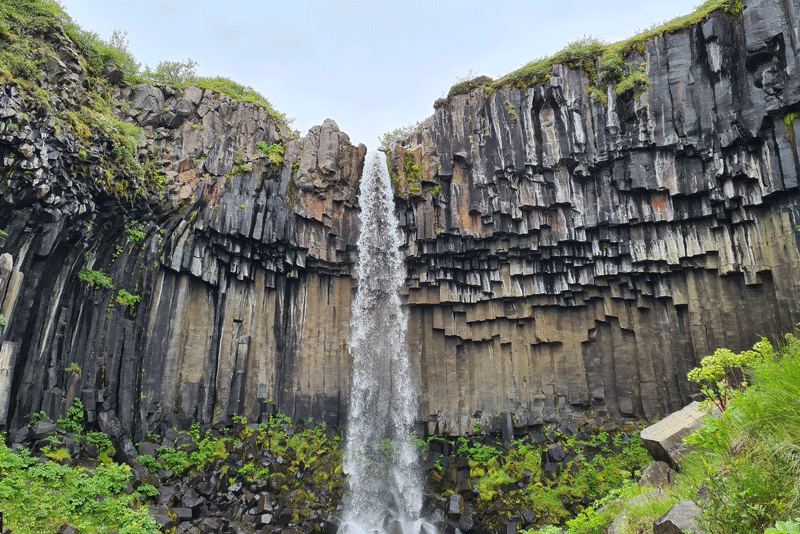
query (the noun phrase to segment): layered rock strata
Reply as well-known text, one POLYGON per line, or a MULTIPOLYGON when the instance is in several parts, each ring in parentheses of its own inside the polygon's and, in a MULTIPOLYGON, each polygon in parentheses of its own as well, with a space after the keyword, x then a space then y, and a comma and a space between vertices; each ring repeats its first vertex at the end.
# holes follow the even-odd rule
MULTIPOLYGON (((653 418, 685 405, 694 390, 685 373, 720 345, 742 351, 759 337, 787 330, 800 320, 796 299, 799 274, 796 112, 800 108, 796 4, 745 1, 741 18, 717 12, 690 28, 649 40, 644 53, 627 58, 629 69, 644 67, 648 83, 639 93, 607 91, 606 100, 589 97, 591 74, 556 64, 547 82, 527 88, 480 89, 451 98, 410 138, 391 144, 389 156, 397 177, 397 212, 405 234, 410 347, 421 386, 421 420, 430 432, 461 433, 566 420, 592 412, 618 417, 653 418)), ((12 85, 0 90, 0 155, 3 163, 0 226, 7 234, 1 244, 0 424, 17 429, 41 410, 56 418, 79 396, 91 420, 115 418, 139 440, 148 430, 246 415, 254 422, 277 410, 297 418, 344 422, 351 364, 347 348, 358 215, 356 192, 365 151, 328 120, 299 139, 262 108, 198 88, 130 87, 110 75, 105 88, 121 120, 140 126, 140 156, 153 157, 169 188, 160 193, 125 194, 109 189, 113 140, 97 132, 82 136, 60 119, 60 110, 74 109, 88 89, 77 53, 65 41, 44 74, 59 94, 51 112, 27 108, 12 85), (86 281, 88 271, 104 271, 112 281, 108 289, 86 281), (119 296, 121 288, 142 299, 133 305, 119 296), (271 158, 266 146, 281 145, 283 157, 271 158)))

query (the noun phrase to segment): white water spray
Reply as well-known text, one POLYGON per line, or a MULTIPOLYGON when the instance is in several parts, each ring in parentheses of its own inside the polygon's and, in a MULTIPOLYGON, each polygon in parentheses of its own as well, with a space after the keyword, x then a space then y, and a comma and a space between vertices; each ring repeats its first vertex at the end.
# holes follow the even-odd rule
POLYGON ((374 532, 418 534, 423 526, 419 516, 422 504, 422 487, 418 464, 418 455, 411 442, 417 400, 405 340, 407 323, 398 292, 404 281, 405 270, 399 249, 401 245, 390 178, 384 153, 373 151, 367 154, 360 184, 361 230, 358 242, 359 256, 356 267, 358 289, 352 312, 350 350, 353 360, 349 415, 343 469, 349 476, 350 500, 346 506, 340 532, 350 534, 374 532))

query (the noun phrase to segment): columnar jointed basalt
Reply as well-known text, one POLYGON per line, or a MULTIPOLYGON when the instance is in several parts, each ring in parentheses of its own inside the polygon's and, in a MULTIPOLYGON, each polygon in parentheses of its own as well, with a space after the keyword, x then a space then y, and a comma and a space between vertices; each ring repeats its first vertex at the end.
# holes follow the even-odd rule
POLYGON ((390 147, 399 187, 409 198, 408 255, 411 346, 420 354, 424 407, 431 431, 468 433, 477 421, 493 429, 499 412, 509 410, 519 426, 566 419, 591 411, 626 417, 657 417, 684 405, 694 391, 685 373, 719 345, 741 350, 758 338, 790 329, 798 320, 798 223, 796 109, 800 103, 795 8, 785 10, 776 2, 744 2, 744 19, 717 12, 691 28, 647 42, 646 52, 626 58, 633 70, 644 67, 649 85, 618 94, 611 85, 604 100, 589 96, 590 74, 556 65, 546 83, 526 88, 477 89, 448 99, 415 135, 390 147))
MULTIPOLYGON (((741 17, 715 12, 693 27, 649 40, 644 51, 627 58, 632 70, 644 69, 648 82, 617 94, 612 84, 603 99, 590 95, 591 75, 556 64, 547 82, 525 88, 475 89, 440 106, 417 134, 390 147, 389 157, 396 172, 397 214, 406 239, 408 338, 422 393, 422 419, 436 432, 458 433, 497 428, 501 420, 521 426, 568 419, 592 410, 616 417, 657 417, 683 405, 694 391, 685 373, 719 345, 740 351, 759 337, 787 330, 800 320, 796 301, 800 269, 796 117, 800 107, 796 2, 745 1, 741 17)), ((91 421, 133 432, 136 438, 160 426, 229 419, 235 413, 256 420, 278 409, 296 418, 341 422, 347 405, 353 257, 359 225, 356 189, 367 148, 353 146, 332 120, 313 128, 301 140, 265 109, 205 89, 126 85, 116 76, 90 84, 79 57, 66 38, 52 30, 57 54, 43 68, 44 85, 54 96, 49 110, 29 106, 12 85, 0 87, 0 228, 8 234, 0 243, 0 404, 0 424, 16 429, 41 410, 57 418, 75 398, 82 398, 91 421), (121 179, 112 136, 78 127, 90 92, 102 93, 119 120, 140 126, 139 153, 162 172, 168 188, 161 192, 121 179), (119 297, 122 289, 142 299, 134 305, 119 297), (110 288, 91 275, 108 274, 110 288)))

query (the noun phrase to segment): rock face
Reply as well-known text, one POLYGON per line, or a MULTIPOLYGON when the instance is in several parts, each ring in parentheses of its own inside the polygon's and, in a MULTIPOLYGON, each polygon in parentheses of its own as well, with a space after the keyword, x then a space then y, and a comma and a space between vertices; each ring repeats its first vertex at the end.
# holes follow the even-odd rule
MULTIPOLYGON (((397 212, 405 233, 410 347, 421 386, 421 420, 433 432, 469 434, 479 422, 484 431, 562 421, 592 412, 618 417, 654 418, 684 406, 694 391, 685 374, 719 345, 738 351, 800 322, 796 299, 800 276, 796 114, 800 101, 796 8, 786 3, 745 1, 741 18, 717 12, 688 29, 654 39, 629 62, 644 63, 649 84, 642 93, 608 91, 606 104, 588 96, 589 74, 557 65, 546 83, 528 88, 475 89, 438 108, 419 133, 389 147, 397 178, 397 212)), ((89 418, 131 432, 136 442, 149 430, 247 415, 254 422, 277 410, 296 418, 344 422, 351 363, 347 348, 358 220, 357 187, 366 147, 354 146, 330 119, 298 139, 265 109, 198 88, 128 87, 109 72, 107 90, 120 120, 140 127, 139 154, 161 170, 168 189, 122 196, 109 185, 114 139, 68 126, 56 114, 27 107, 13 86, 0 87, 0 227, 8 234, 0 244, 0 314, 0 426, 20 428, 41 410, 56 419, 76 397, 83 401, 89 418), (107 273, 111 287, 88 283, 89 270, 107 273), (142 299, 133 305, 119 296, 121 288, 142 299), (282 146, 284 156, 273 158, 265 147, 282 146)), ((62 89, 53 109, 74 109, 85 95, 87 76, 65 40, 43 76, 62 89)))
POLYGON ((743 19, 717 11, 692 28, 648 41, 644 52, 625 61, 644 66, 649 86, 640 94, 608 90, 606 103, 588 96, 589 74, 555 65, 547 82, 523 90, 506 86, 491 93, 481 87, 451 98, 409 139, 392 147, 391 157, 401 186, 409 193, 408 284, 412 350, 420 352, 424 414, 439 431, 465 433, 481 413, 483 425, 496 423, 495 413, 511 411, 518 426, 570 418, 587 411, 606 411, 618 417, 657 417, 685 405, 693 389, 685 374, 718 346, 745 348, 762 335, 773 335, 797 320, 798 217, 796 112, 800 82, 794 12, 777 2, 743 2, 743 19))

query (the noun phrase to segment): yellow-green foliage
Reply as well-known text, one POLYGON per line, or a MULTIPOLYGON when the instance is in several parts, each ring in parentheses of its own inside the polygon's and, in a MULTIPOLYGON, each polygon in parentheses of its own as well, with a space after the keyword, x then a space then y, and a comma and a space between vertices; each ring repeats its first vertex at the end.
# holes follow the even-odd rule
POLYGON ((507 100, 506 100, 504 104, 507 111, 507 112, 514 122, 518 122, 518 115, 515 107, 512 103, 507 100))
MULTIPOLYGON (((280 165, 283 163, 285 150, 283 146, 276 144, 268 145, 262 140, 258 145, 258 149, 259 153, 266 154, 272 165, 280 165)), ((299 160, 297 162, 299 166, 299 160)))
POLYGON ((709 418, 704 426, 686 439, 694 452, 681 463, 681 471, 694 473, 694 487, 705 486, 709 498, 701 504, 704 511, 704 530, 710 534, 746 534, 763 531, 770 525, 800 516, 800 411, 797 407, 800 396, 800 341, 789 333, 776 351, 762 339, 751 352, 758 354, 741 359, 726 353, 719 358, 720 363, 706 366, 708 378, 726 380, 730 363, 751 365, 746 370, 752 385, 730 398, 728 408, 720 418, 709 418))
POLYGON ((725 348, 717 349, 713 355, 705 357, 701 362, 701 366, 690 371, 687 378, 691 381, 702 385, 704 393, 709 401, 724 411, 727 407, 744 369, 753 367, 763 362, 765 358, 770 358, 774 356, 774 350, 771 344, 765 337, 750 350, 736 354, 725 348))
POLYGON ((409 186, 409 193, 413 195, 418 195, 421 191, 421 187, 422 173, 415 161, 413 154, 408 151, 405 155, 405 166, 404 168, 406 176, 406 180, 409 186))
POLYGON ((649 81, 646 72, 642 70, 637 70, 632 72, 629 76, 626 76, 615 88, 616 95, 621 95, 627 91, 633 89, 638 97, 642 92, 646 90, 649 85, 649 81))
POLYGON ((79 272, 78 276, 79 280, 83 281, 93 288, 96 286, 106 289, 112 288, 112 280, 108 275, 101 270, 95 270, 84 268, 79 272))
POLYGON ((141 299, 141 295, 135 295, 131 294, 124 289, 120 289, 117 298, 118 303, 129 307, 133 311, 141 299))
POLYGON ((240 150, 235 153, 234 158, 234 163, 233 167, 230 172, 231 175, 236 176, 242 175, 249 172, 253 172, 253 167, 248 163, 244 159, 242 150, 240 150))

